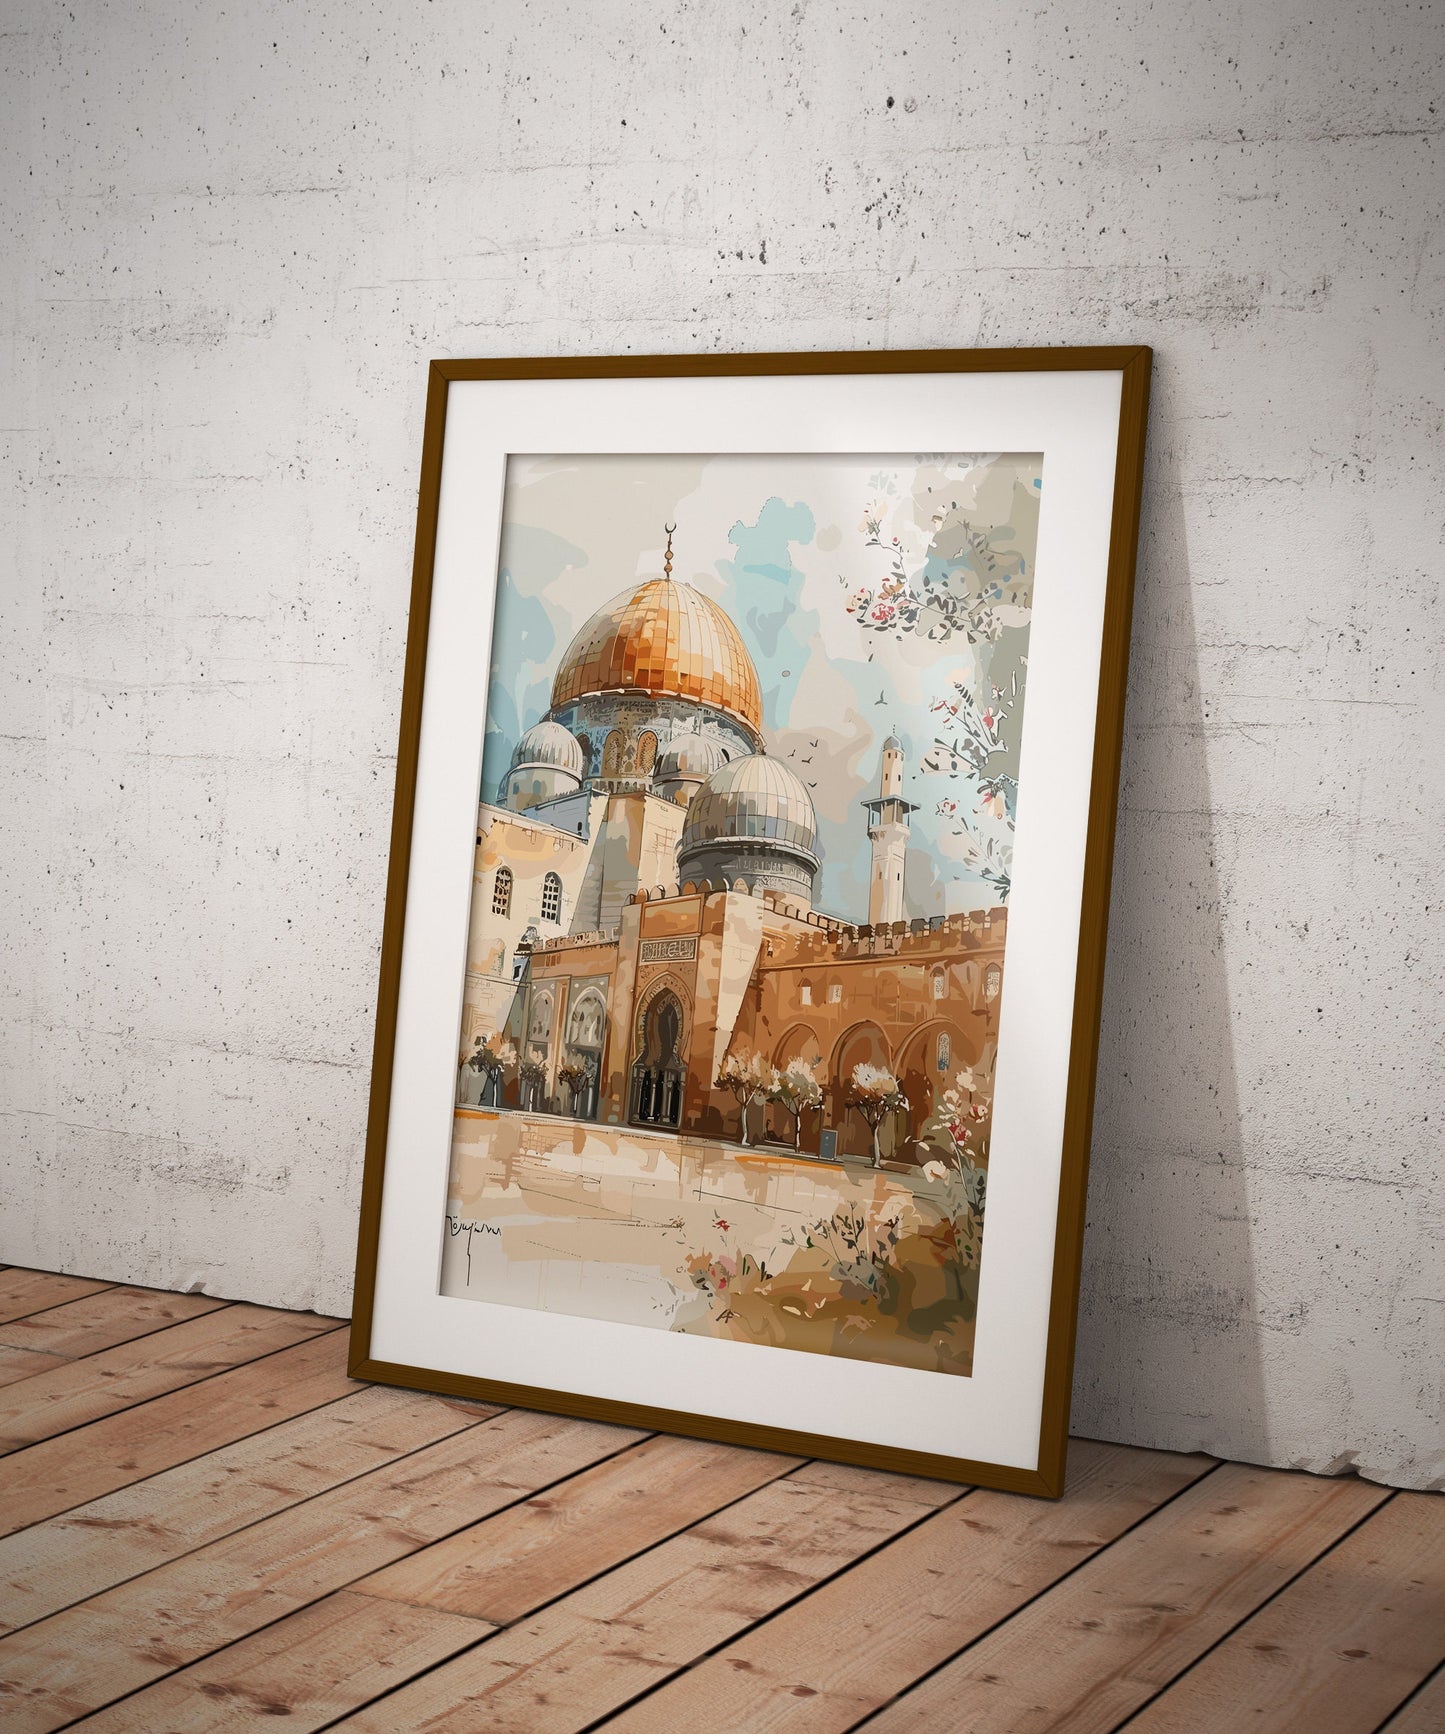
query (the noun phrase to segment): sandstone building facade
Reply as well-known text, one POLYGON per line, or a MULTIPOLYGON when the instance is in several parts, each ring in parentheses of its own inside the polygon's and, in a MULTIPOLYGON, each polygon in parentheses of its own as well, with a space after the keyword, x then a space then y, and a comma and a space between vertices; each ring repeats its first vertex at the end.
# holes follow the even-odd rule
MULTIPOLYGON (((479 805, 462 1041, 461 1100, 738 1140, 740 1106, 713 1086, 728 1051, 756 1051, 775 1066, 806 1059, 823 1087, 822 1105, 802 1116, 802 1150, 863 1157, 872 1135, 846 1099, 854 1067, 867 1062, 894 1073, 908 1102, 880 1131, 884 1153, 897 1161, 922 1161, 920 1136, 940 1093, 966 1067, 990 1090, 1007 927, 1003 908, 933 919, 907 918, 906 854, 910 813, 903 746, 893 735, 883 745, 876 793, 860 803, 872 852, 868 920, 860 924, 814 907, 820 860, 815 809, 807 789, 784 761, 766 753, 758 675, 736 625, 702 593, 671 579, 671 546, 662 576, 631 584, 585 623, 558 667, 548 713, 520 737, 495 802, 479 805), (470 1060, 481 1047, 508 1044, 509 1070, 493 1077, 470 1060)), ((795 1128, 780 1110, 754 1106, 751 1136, 793 1144, 795 1128)))

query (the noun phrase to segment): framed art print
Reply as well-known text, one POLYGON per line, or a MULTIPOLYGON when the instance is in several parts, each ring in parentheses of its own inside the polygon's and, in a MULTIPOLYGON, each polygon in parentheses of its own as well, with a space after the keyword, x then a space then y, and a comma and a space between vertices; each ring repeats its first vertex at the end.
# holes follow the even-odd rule
POLYGON ((1150 357, 1145 348, 433 362, 428 400, 353 1326, 354 1376, 1047 1495, 1062 1491, 1150 357))

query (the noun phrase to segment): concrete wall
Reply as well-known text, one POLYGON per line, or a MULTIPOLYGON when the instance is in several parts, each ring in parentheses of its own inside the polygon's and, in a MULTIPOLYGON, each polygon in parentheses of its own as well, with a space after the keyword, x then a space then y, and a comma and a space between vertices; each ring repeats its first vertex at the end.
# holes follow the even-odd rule
POLYGON ((1080 1431, 1419 1483, 1440 1471, 1441 1356, 1440 699, 1442 7, 1319 0, 1242 5, 824 5, 309 4, 6 0, 0 61, 4 637, 4 1259, 338 1312, 348 1304, 426 362, 430 355, 1146 341, 1158 350, 1077 1392, 1080 1431))

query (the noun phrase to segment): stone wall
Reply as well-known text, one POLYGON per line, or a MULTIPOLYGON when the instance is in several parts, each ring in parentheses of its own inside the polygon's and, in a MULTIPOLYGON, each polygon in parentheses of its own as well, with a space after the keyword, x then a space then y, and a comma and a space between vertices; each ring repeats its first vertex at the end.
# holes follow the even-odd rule
POLYGON ((1440 928, 1441 72, 1445 8, 1285 0, 1255 8, 1128 0, 1116 7, 802 4, 385 7, 11 1, 2 56, 3 506, 5 862, 3 1259, 337 1312, 349 1301, 425 381, 431 355, 1150 342, 1157 354, 1075 1407, 1081 1432, 1420 1483, 1441 1472, 1440 928))

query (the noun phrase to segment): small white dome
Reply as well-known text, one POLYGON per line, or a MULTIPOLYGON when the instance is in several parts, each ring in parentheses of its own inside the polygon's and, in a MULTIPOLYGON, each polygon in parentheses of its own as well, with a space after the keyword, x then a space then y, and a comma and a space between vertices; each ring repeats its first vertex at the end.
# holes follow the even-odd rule
POLYGON ((512 755, 512 769, 535 766, 553 767, 561 769, 580 779, 585 775, 586 765, 581 745, 571 733, 556 721, 545 720, 536 724, 525 732, 518 741, 512 755))

